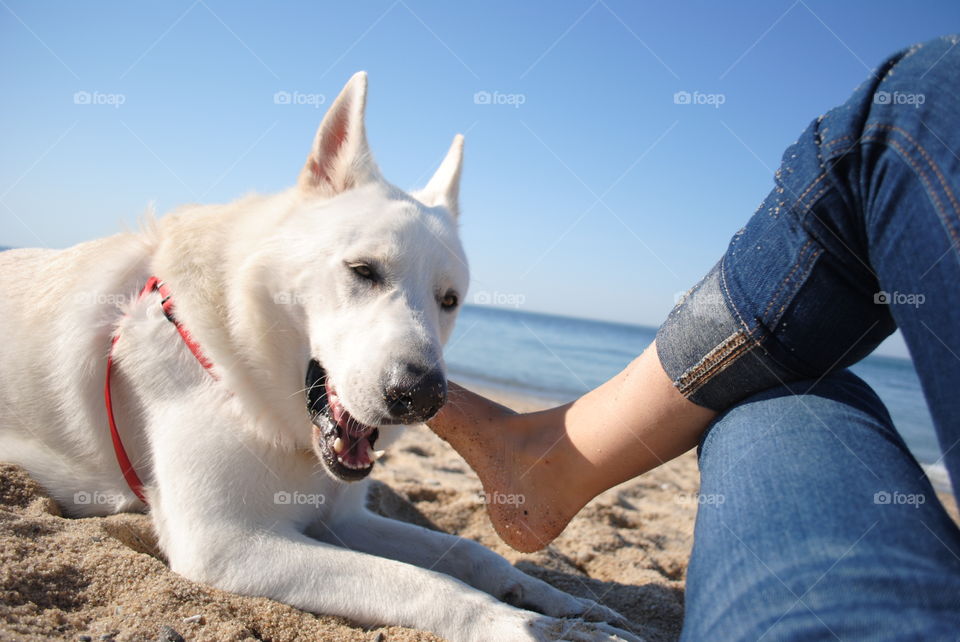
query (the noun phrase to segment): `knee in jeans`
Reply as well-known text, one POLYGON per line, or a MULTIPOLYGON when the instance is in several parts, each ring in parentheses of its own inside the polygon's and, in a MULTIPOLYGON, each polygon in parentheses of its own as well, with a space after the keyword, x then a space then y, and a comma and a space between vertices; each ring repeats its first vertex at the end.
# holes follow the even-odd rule
POLYGON ((902 443, 902 439, 894 428, 888 411, 873 389, 863 380, 847 370, 841 370, 829 374, 817 380, 803 380, 777 386, 752 395, 735 404, 716 417, 702 436, 698 448, 698 456, 701 455, 706 443, 711 440, 743 438, 747 432, 751 441, 765 436, 766 431, 782 426, 784 420, 797 415, 808 416, 816 425, 830 416, 829 408, 836 404, 847 412, 855 412, 869 420, 863 423, 883 433, 886 437, 902 443))

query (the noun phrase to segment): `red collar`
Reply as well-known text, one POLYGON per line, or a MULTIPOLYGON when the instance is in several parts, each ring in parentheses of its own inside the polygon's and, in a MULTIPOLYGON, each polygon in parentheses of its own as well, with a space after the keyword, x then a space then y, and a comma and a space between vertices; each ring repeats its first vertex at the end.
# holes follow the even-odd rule
MULTIPOLYGON (((118 331, 113 338, 107 361, 105 381, 105 406, 116 457, 124 477, 133 493, 142 501, 146 503, 142 484, 123 446, 114 417, 111 395, 111 376, 114 348, 120 336, 118 331)), ((213 364, 205 355, 198 344, 192 337, 189 332, 173 315, 174 306, 170 289, 156 277, 151 276, 139 295, 139 300, 157 290, 161 296, 161 306, 166 317, 175 327, 185 343, 201 365, 217 380, 216 374, 212 370, 213 364)))

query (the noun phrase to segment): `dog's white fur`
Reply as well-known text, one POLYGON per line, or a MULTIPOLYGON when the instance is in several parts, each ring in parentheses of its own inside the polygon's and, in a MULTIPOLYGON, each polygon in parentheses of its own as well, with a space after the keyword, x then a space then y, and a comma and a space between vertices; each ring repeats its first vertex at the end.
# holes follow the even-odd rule
MULTIPOLYGON (((345 483, 325 474, 314 452, 303 387, 307 360, 316 357, 336 384, 342 403, 356 419, 371 425, 384 425, 380 377, 394 365, 415 358, 438 360, 456 317, 437 303, 447 292, 465 293, 469 276, 456 228, 463 137, 456 137, 445 160, 425 189, 409 195, 383 180, 368 151, 363 122, 367 77, 361 73, 351 79, 324 119, 297 186, 276 195, 247 197, 227 205, 188 206, 148 224, 146 231, 87 242, 65 250, 14 250, 0 253, 0 459, 23 465, 71 516, 86 516, 147 509, 127 487, 115 459, 103 403, 105 363, 112 335, 118 333, 113 392, 117 421, 126 449, 146 486, 150 514, 171 569, 191 579, 242 594, 270 597, 312 612, 344 616, 365 625, 404 624, 459 640, 538 640, 562 632, 576 640, 624 633, 605 624, 560 623, 552 618, 612 619, 618 616, 591 601, 575 598, 516 570, 504 559, 476 543, 377 516, 364 508, 366 482, 345 483), (138 288, 154 273, 172 287, 178 317, 214 364, 215 379, 203 370, 162 313, 157 292, 138 299, 138 288), (344 262, 374 259, 389 273, 384 287, 364 290, 344 262), (312 498, 308 503, 277 503, 282 494, 312 498)), ((384 442, 402 427, 381 427, 384 442)))

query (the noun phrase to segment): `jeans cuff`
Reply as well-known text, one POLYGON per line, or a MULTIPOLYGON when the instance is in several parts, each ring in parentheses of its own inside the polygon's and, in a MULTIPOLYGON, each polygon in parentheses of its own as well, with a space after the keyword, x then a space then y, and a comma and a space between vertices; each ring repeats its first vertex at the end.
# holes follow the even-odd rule
POLYGON ((762 340, 766 333, 757 319, 742 319, 726 292, 724 285, 723 264, 722 260, 676 305, 658 331, 656 339, 658 357, 662 366, 680 393, 694 403, 719 412, 754 393, 796 378, 795 374, 778 364, 763 347, 762 340))

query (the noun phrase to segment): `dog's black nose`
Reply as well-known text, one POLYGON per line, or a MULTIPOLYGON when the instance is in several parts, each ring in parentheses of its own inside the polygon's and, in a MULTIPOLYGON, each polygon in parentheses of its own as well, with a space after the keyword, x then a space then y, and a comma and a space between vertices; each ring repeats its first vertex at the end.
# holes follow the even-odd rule
POLYGON ((391 417, 402 423, 414 423, 426 421, 435 415, 446 401, 447 389, 446 378, 440 369, 430 369, 414 364, 407 364, 390 375, 383 394, 391 417))

